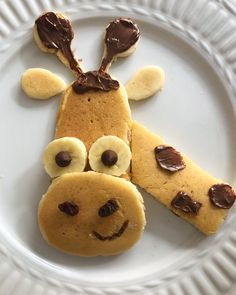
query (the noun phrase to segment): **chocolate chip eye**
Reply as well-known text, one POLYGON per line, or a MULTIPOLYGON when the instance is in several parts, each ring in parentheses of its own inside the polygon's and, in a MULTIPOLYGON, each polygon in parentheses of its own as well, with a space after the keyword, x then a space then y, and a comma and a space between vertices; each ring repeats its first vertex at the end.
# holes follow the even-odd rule
POLYGON ((118 203, 114 200, 109 200, 108 202, 99 209, 98 213, 100 217, 107 217, 111 215, 119 209, 119 207, 118 203))
POLYGON ((74 204, 76 203, 65 201, 67 202, 62 203, 58 205, 59 210, 68 215, 73 216, 77 215, 79 213, 79 209, 78 205, 74 204))
POLYGON ((65 151, 62 151, 57 154, 56 153, 55 160, 56 164, 60 167, 65 167, 69 166, 72 160, 72 158, 69 152, 65 151))
POLYGON ((107 150, 103 152, 101 156, 101 159, 104 165, 109 167, 115 165, 118 160, 118 157, 117 153, 112 150, 107 150))

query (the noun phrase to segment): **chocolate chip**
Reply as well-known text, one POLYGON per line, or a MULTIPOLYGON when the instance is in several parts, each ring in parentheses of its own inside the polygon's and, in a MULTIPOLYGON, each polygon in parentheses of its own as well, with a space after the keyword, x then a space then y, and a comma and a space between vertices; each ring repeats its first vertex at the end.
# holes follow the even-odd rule
POLYGON ((235 201, 236 197, 236 195, 232 187, 226 184, 215 184, 209 189, 208 194, 209 197, 212 204, 218 208, 227 209, 231 208, 235 201))
POLYGON ((173 148, 174 147, 161 145, 159 146, 157 146, 154 150, 157 163, 164 169, 169 171, 174 172, 181 170, 185 168, 185 164, 182 157, 180 153, 173 148))
POLYGON ((79 213, 79 209, 78 205, 74 204, 76 203, 66 201, 66 202, 59 204, 58 207, 60 210, 61 211, 67 214, 67 215, 74 216, 78 214, 79 213))
POLYGON ((118 159, 118 157, 117 153, 112 150, 107 150, 103 152, 101 156, 101 159, 104 165, 109 167, 114 165, 114 163, 115 165, 118 159))
POLYGON ((56 164, 60 167, 66 167, 71 164, 72 158, 69 152, 65 151, 63 151, 59 152, 55 157, 55 160, 56 164))
POLYGON ((109 200, 106 204, 101 207, 100 208, 98 213, 100 217, 107 217, 111 215, 119 209, 118 203, 114 200, 109 200))
POLYGON ((171 202, 171 204, 174 208, 179 209, 184 212, 196 215, 202 205, 201 203, 194 201, 185 193, 186 192, 181 191, 177 193, 177 194, 171 202))

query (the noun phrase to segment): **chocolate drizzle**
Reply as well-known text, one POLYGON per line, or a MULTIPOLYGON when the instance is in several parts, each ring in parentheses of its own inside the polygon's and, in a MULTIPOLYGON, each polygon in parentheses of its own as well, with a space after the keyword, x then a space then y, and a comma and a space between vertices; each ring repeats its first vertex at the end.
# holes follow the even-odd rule
POLYGON ((196 215, 202 205, 201 203, 194 201, 185 193, 186 192, 181 191, 177 193, 177 194, 171 202, 171 206, 172 206, 177 209, 179 209, 184 212, 187 213, 196 215))
POLYGON ((226 184, 215 184, 209 189, 208 194, 209 197, 212 204, 217 207, 220 208, 224 209, 228 209, 232 207, 235 201, 236 197, 236 195, 232 187, 226 184))
POLYGON ((59 16, 53 12, 47 12, 42 15, 35 21, 37 28, 38 34, 43 45, 49 49, 61 50, 64 56, 68 61, 71 69, 75 71, 81 75, 82 71, 77 60, 75 58, 73 53, 71 49, 71 43, 74 37, 74 33, 71 24, 69 20, 65 18, 59 16))
POLYGON ((91 90, 99 91, 100 90, 105 91, 109 91, 113 89, 115 90, 119 88, 119 82, 115 80, 114 81, 108 73, 103 73, 96 71, 90 71, 85 73, 84 73, 74 82, 72 86, 74 91, 79 94, 81 94, 91 90))
POLYGON ((185 168, 185 164, 182 157, 180 153, 173 148, 174 147, 161 145, 159 146, 157 146, 154 150, 157 163, 161 166, 160 167, 171 172, 175 172, 181 170, 185 168))
POLYGON ((132 47, 138 40, 140 35, 140 32, 137 25, 131 19, 121 18, 117 19, 110 23, 106 29, 105 41, 106 49, 106 54, 102 61, 101 68, 100 66, 100 71, 102 72, 106 71, 107 66, 111 63, 115 55, 122 53, 126 51, 132 47))
POLYGON ((128 226, 129 221, 127 220, 126 220, 118 231, 113 234, 109 236, 104 236, 95 231, 93 231, 93 235, 98 239, 102 241, 107 241, 105 240, 111 241, 121 236, 124 232, 128 226))

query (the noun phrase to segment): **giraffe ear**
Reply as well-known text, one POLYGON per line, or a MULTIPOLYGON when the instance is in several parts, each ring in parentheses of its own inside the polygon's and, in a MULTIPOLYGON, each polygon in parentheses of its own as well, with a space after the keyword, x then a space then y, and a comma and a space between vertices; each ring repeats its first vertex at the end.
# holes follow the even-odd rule
POLYGON ((78 61, 75 57, 71 49, 71 43, 74 37, 74 32, 70 20, 61 13, 47 12, 36 19, 34 29, 34 38, 36 43, 41 50, 45 52, 52 53, 56 54, 61 61, 68 67, 77 75, 83 74, 78 61))
POLYGON ((109 68, 114 60, 115 60, 119 57, 125 57, 133 53, 137 46, 139 40, 140 34, 139 28, 138 28, 137 24, 130 19, 126 18, 120 18, 113 21, 107 26, 105 34, 104 43, 105 43, 104 52, 100 68, 100 71, 106 72, 109 68))
POLYGON ((165 74, 163 70, 159 67, 155 66, 147 66, 138 70, 125 85, 128 97, 131 100, 140 100, 145 99, 152 96, 163 89, 165 81, 165 74))
POLYGON ((26 70, 23 74, 21 78, 21 84, 22 88, 26 95, 33 99, 44 100, 48 99, 63 92, 66 88, 67 86, 65 82, 59 77, 55 74, 45 69, 39 68, 31 68, 26 70))

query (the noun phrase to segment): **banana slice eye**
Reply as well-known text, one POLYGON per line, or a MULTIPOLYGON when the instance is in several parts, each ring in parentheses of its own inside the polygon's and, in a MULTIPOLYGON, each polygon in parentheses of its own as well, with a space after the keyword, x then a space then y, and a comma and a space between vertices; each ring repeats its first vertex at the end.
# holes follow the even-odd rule
POLYGON ((97 172, 100 172, 116 176, 120 176, 126 172, 130 164, 131 158, 131 152, 129 147, 124 141, 119 138, 115 136, 103 136, 95 141, 92 145, 89 152, 89 162, 91 169, 97 172))
POLYGON ((83 171, 86 165, 87 157, 87 153, 86 148, 83 142, 77 138, 73 137, 65 137, 54 140, 49 143, 44 152, 43 159, 45 169, 51 178, 55 177, 60 176, 65 173, 75 172, 79 172, 83 171))

